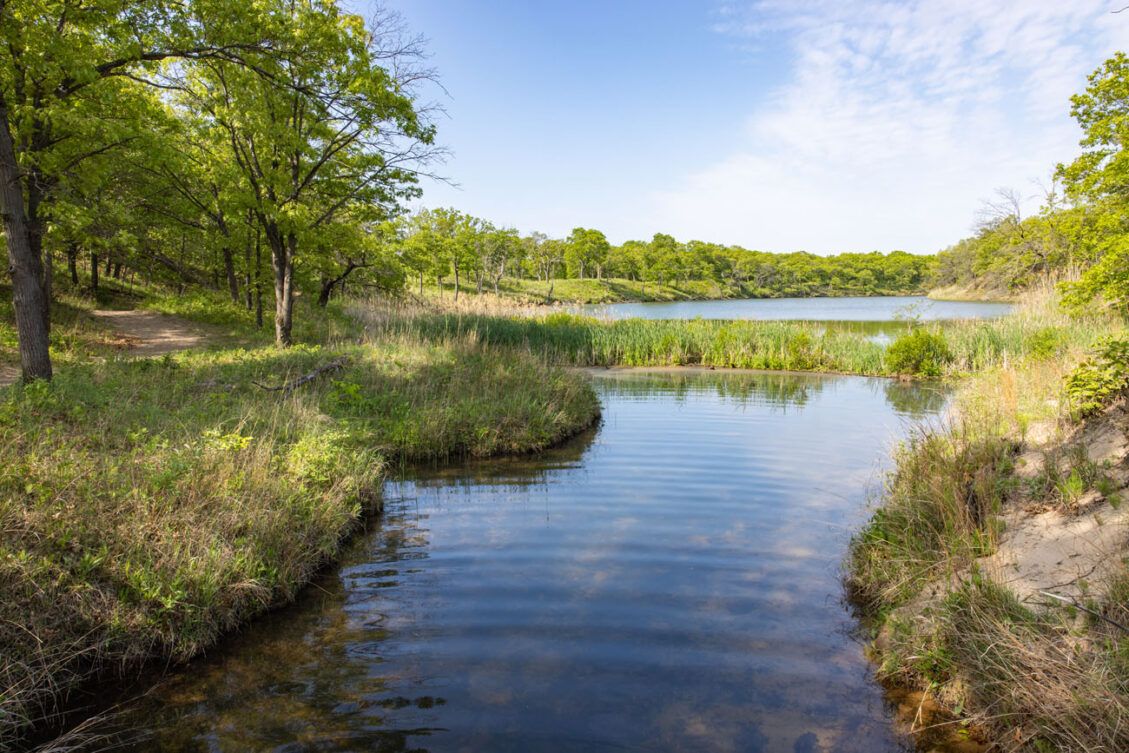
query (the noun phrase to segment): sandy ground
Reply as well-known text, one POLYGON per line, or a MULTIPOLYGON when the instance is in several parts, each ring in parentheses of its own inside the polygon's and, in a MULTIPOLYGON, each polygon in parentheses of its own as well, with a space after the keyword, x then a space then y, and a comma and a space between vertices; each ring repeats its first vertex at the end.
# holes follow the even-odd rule
POLYGON ((206 334, 200 327, 183 319, 154 312, 133 310, 99 310, 92 312, 94 316, 107 322, 113 330, 127 341, 129 354, 144 357, 158 356, 198 346, 204 342, 206 334))
MULTIPOLYGON (((1040 601, 1042 590, 1073 599, 1082 599, 1088 587, 1103 582, 1123 568, 1122 559, 1129 549, 1129 413, 1123 404, 1112 407, 1101 417, 1086 424, 1080 432, 1066 440, 1066 445, 1083 447, 1089 460, 1102 468, 1113 489, 1110 499, 1093 490, 1069 506, 1056 506, 1016 504, 1004 512, 1005 532, 995 553, 981 562, 986 571, 1011 588, 1024 601, 1040 601)), ((1019 477, 1030 476, 1041 468, 1043 461, 1036 449, 1024 454, 1028 465, 1020 470, 1019 477)))
MULTIPOLYGON (((201 327, 189 321, 155 312, 132 310, 96 310, 93 315, 107 323, 121 340, 124 351, 133 356, 142 357, 159 356, 197 346, 203 344, 208 335, 201 327)), ((20 373, 19 368, 14 366, 0 366, 0 387, 10 385, 19 379, 20 373)))

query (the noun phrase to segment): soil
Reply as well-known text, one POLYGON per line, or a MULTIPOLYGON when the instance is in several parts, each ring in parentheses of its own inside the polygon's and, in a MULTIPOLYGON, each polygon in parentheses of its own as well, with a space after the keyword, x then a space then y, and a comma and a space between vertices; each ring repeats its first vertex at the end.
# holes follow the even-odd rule
MULTIPOLYGON (((150 311, 132 310, 95 310, 93 316, 107 323, 117 336, 113 344, 130 355, 140 357, 155 357, 202 345, 209 339, 209 333, 199 325, 180 318, 150 311)), ((20 378, 20 370, 17 366, 0 365, 0 388, 14 383, 20 378)))

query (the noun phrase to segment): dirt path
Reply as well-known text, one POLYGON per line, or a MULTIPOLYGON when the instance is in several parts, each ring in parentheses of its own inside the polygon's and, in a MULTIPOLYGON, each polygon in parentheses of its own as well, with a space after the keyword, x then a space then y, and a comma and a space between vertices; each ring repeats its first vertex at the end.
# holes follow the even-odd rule
POLYGON ((131 310, 98 310, 93 312, 93 316, 104 321, 127 342, 127 353, 142 357, 158 356, 198 346, 205 342, 208 335, 198 325, 180 318, 149 311, 131 310))
MULTIPOLYGON (((209 334, 201 326, 180 318, 149 311, 131 310, 97 310, 92 312, 93 316, 107 323, 120 340, 123 352, 136 357, 151 357, 163 355, 202 345, 208 340, 209 334)), ((16 382, 20 376, 19 367, 2 365, 0 369, 0 388, 16 382)))

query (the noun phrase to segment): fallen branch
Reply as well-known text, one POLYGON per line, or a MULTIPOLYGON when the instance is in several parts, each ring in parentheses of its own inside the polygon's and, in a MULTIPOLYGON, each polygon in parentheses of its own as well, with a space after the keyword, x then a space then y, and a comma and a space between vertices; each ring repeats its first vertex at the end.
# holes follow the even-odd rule
POLYGON ((1069 605, 1075 608, 1083 611, 1117 628, 1126 633, 1129 633, 1129 627, 1109 618, 1097 611, 1081 604, 1072 598, 1055 594, 1041 590, 1039 594, 1069 605))
POLYGON ((348 357, 342 357, 318 367, 307 374, 278 386, 268 386, 252 380, 252 384, 268 391, 280 391, 284 393, 288 393, 299 387, 313 381, 323 374, 343 369, 349 362, 348 357))

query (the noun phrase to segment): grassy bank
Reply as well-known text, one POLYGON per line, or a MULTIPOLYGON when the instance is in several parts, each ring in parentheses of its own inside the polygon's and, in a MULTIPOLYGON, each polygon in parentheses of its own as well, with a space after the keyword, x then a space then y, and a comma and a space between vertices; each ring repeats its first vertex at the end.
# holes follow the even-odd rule
MULTIPOLYGON (((415 338, 403 335, 277 350, 271 347, 227 347, 154 359, 63 363, 54 382, 0 390, 0 651, 4 658, 0 687, 0 749, 9 746, 30 727, 48 721, 66 701, 67 691, 86 677, 151 659, 183 660, 212 643, 222 633, 272 605, 288 600, 378 501, 379 482, 390 462, 537 451, 593 423, 599 406, 585 378, 549 367, 527 353, 494 350, 470 337, 415 338), (254 382, 274 387, 340 358, 346 366, 289 392, 265 390, 254 382)), ((232 335, 256 340, 232 312, 209 310, 216 327, 229 315, 232 335)))
POLYGON ((487 344, 526 349, 546 356, 554 363, 578 366, 654 366, 697 365, 711 367, 830 372, 872 375, 949 376, 973 372, 1033 356, 1052 359, 1087 344, 1112 325, 1099 318, 1072 318, 1062 313, 1048 295, 1032 297, 1012 315, 1001 319, 922 324, 911 328, 889 347, 853 328, 803 322, 632 319, 608 321, 560 312, 545 315, 535 308, 507 311, 503 306, 477 311, 472 301, 459 310, 438 311, 429 307, 386 305, 370 309, 364 317, 371 332, 424 338, 468 337, 487 344))
POLYGON ((1129 523, 1121 511, 1129 475, 1123 446, 1108 438, 1126 435, 1129 423, 1121 406, 1129 380, 1129 346, 1124 329, 1110 324, 1118 339, 1099 341, 1093 349, 1073 343, 1051 357, 1036 349, 1025 358, 992 367, 962 383, 948 426, 921 431, 898 451, 896 467, 872 520, 853 542, 848 567, 847 585, 875 631, 874 653, 886 682, 925 690, 948 714, 933 726, 916 721, 923 738, 977 736, 1002 750, 1059 751, 1124 751, 1129 747, 1129 633, 1104 620, 1129 625, 1129 570, 1123 530, 1129 523))
POLYGON ((1013 291, 996 288, 952 285, 932 289, 927 293, 927 297, 934 300, 949 301, 995 302, 1012 302, 1023 296, 1013 291))
MULTIPOLYGON (((781 291, 748 284, 723 283, 711 280, 687 280, 670 283, 646 282, 621 278, 583 279, 566 278, 546 280, 503 278, 498 285, 498 296, 520 304, 568 303, 573 304, 598 304, 622 302, 664 302, 686 300, 710 300, 744 298, 772 298, 789 297, 781 291)), ((854 296, 865 295, 912 295, 924 292, 919 290, 864 291, 844 291, 837 293, 830 291, 826 295, 854 296)), ((441 290, 433 284, 425 285, 425 292, 430 296, 453 298, 454 290, 453 280, 446 280, 441 290)), ((460 295, 477 295, 479 291, 475 281, 462 280, 459 287, 460 295)), ((483 291, 493 292, 493 284, 484 280, 483 291)), ((409 288, 415 293, 416 288, 409 284, 409 288)))

